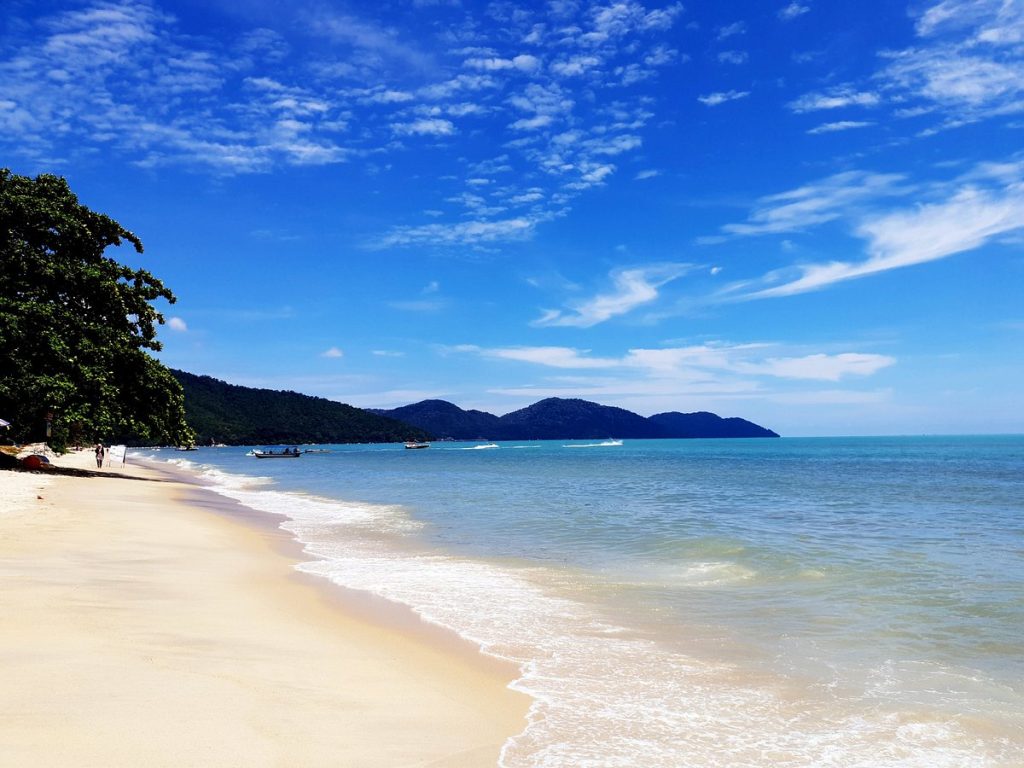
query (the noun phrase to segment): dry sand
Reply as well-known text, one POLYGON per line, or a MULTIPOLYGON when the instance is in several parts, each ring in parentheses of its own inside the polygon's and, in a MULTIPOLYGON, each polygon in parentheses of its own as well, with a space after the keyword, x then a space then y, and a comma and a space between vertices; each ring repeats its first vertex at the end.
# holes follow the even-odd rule
MULTIPOLYGON (((528 699, 506 689, 513 671, 485 662, 471 650, 400 621, 364 607, 347 610, 345 600, 295 573, 282 532, 251 525, 188 502, 196 490, 175 482, 48 476, 0 470, 0 766, 352 766, 494 766, 504 741, 524 728, 528 699)), ((61 462, 96 467, 90 454, 84 453, 61 462)))

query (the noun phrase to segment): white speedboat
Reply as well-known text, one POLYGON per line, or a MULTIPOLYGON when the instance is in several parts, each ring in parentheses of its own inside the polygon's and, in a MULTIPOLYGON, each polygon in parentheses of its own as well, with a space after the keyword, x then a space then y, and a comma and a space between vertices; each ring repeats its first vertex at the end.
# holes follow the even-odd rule
POLYGON ((264 450, 256 450, 252 451, 252 455, 259 459, 278 458, 297 458, 303 454, 297 447, 293 448, 286 448, 282 451, 276 451, 268 449, 264 450))

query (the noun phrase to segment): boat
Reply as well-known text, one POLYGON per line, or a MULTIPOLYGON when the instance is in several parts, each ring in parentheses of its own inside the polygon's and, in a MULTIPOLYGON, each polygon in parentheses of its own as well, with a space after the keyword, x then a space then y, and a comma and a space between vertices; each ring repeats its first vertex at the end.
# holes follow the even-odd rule
POLYGON ((303 454, 296 446, 291 448, 286 448, 282 451, 266 450, 252 450, 252 455, 259 459, 278 458, 297 458, 303 454))
POLYGON ((190 451, 196 451, 199 449, 194 445, 192 446, 179 446, 174 449, 177 451, 185 452, 190 451))
POLYGON ((407 449, 424 449, 430 447, 430 442, 419 442, 411 441, 405 443, 404 446, 407 449))

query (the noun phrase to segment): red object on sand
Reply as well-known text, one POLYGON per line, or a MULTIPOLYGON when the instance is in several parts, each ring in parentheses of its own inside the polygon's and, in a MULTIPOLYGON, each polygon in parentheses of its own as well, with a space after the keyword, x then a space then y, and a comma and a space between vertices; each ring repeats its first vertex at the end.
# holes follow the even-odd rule
POLYGON ((26 469, 35 470, 46 468, 51 464, 48 458, 44 456, 36 454, 32 454, 22 459, 22 464, 26 469))

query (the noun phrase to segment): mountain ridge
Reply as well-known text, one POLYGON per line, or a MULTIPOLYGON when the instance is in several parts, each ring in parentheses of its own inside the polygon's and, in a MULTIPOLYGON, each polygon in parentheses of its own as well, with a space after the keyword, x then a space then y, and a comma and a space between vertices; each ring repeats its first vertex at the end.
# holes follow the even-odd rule
POLYGON ((692 413, 668 412, 645 417, 615 406, 607 406, 577 398, 547 398, 531 405, 500 417, 478 410, 466 411, 447 401, 434 399, 422 401, 395 409, 369 409, 374 413, 398 419, 431 433, 437 438, 463 440, 481 439, 500 440, 625 438, 632 439, 657 438, 757 438, 779 437, 776 432, 739 417, 723 417, 704 411, 692 413))
POLYGON ((732 437, 779 437, 775 432, 738 417, 723 418, 708 412, 686 414, 671 412, 644 417, 622 408, 603 405, 578 398, 547 398, 500 417, 480 410, 467 410, 445 400, 430 399, 393 409, 362 409, 327 399, 294 392, 246 387, 232 384, 211 377, 171 369, 185 392, 186 421, 196 431, 198 443, 221 442, 235 444, 327 443, 423 441, 428 439, 487 440, 697 438, 732 437))
POLYGON ((290 391, 262 389, 230 384, 221 380, 172 369, 172 373, 182 386, 185 396, 186 421, 196 433, 198 444, 213 442, 244 445, 267 444, 389 442, 426 439, 430 436, 426 431, 403 422, 335 401, 290 391))

